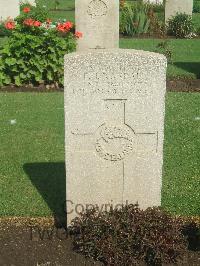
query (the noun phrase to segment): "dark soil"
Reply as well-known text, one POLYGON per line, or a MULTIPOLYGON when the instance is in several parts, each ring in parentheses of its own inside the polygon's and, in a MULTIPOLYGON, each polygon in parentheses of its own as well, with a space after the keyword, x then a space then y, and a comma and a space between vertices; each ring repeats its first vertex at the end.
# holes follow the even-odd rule
POLYGON ((190 79, 192 80, 168 80, 167 83, 167 91, 184 92, 200 92, 200 79, 195 79, 197 80, 190 79))
MULTIPOLYGON (((167 80, 167 91, 182 92, 200 92, 200 79, 179 79, 175 80, 167 80)), ((64 90, 65 89, 52 85, 48 85, 46 86, 42 84, 36 87, 35 87, 31 85, 26 85, 18 87, 13 85, 2 87, 0 88, 0 92, 63 92, 64 90)))
MULTIPOLYGON (((16 219, 13 223, 12 220, 3 222, 0 218, 0 266, 25 266, 29 265, 40 266, 86 266, 95 265, 99 266, 104 264, 86 259, 72 250, 72 239, 63 228, 57 228, 51 223, 34 221, 30 222, 22 223, 16 219)), ((196 266, 200 265, 200 251, 188 251, 184 255, 183 260, 175 265, 196 266)), ((142 263, 139 265, 146 265, 142 263)))
POLYGON ((11 85, 5 86, 0 88, 0 92, 12 92, 10 93, 17 92, 62 92, 65 90, 62 88, 60 88, 56 86, 52 85, 48 85, 46 86, 42 84, 43 85, 36 86, 38 87, 31 85, 17 86, 11 85))
POLYGON ((100 263, 96 263, 90 260, 86 259, 82 256, 72 251, 72 239, 67 234, 64 229, 58 229, 52 226, 44 228, 40 226, 28 226, 4 225, 0 225, 0 265, 3 266, 80 266, 101 265, 100 263))
MULTIPOLYGON (((182 39, 180 38, 176 38, 175 36, 167 35, 161 35, 157 33, 153 33, 149 34, 149 33, 144 34, 134 35, 134 38, 133 36, 129 36, 121 33, 119 34, 120 38, 129 39, 134 39, 132 38, 137 39, 160 39, 164 41, 165 40, 178 39, 182 39)), ((194 39, 200 39, 200 36, 199 35, 193 38, 194 39)), ((184 39, 186 38, 181 38, 184 39)))

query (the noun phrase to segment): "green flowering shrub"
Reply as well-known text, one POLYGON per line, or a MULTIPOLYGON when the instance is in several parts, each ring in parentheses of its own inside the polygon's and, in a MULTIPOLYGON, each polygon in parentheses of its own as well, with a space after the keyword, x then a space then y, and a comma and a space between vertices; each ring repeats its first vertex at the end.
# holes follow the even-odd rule
POLYGON ((17 17, 15 21, 11 20, 6 21, 4 25, 6 30, 9 30, 11 34, 8 39, 7 43, 0 49, 0 86, 6 86, 4 85, 14 84, 18 86, 25 84, 31 84, 35 85, 44 84, 54 84, 57 86, 62 86, 64 73, 63 69, 64 65, 64 55, 75 50, 76 46, 76 38, 81 37, 81 33, 78 32, 74 33, 74 25, 69 21, 65 21, 52 23, 51 19, 42 13, 34 11, 35 9, 29 5, 23 6, 22 13, 17 17))
POLYGON ((200 1, 198 0, 194 0, 193 5, 193 12, 196 13, 200 13, 200 1))
POLYGON ((148 5, 143 4, 139 2, 138 4, 132 5, 127 3, 123 8, 121 12, 120 21, 120 32, 125 35, 130 36, 131 36, 148 33, 150 28, 150 20, 148 16, 149 10, 149 9, 148 5))
POLYGON ((192 23, 192 18, 191 16, 184 13, 177 13, 175 17, 174 15, 171 19, 168 20, 168 33, 171 35, 176 37, 177 38, 185 38, 189 35, 193 33, 195 31, 193 21, 192 23))
POLYGON ((23 84, 32 84, 37 85, 41 83, 48 84, 54 83, 59 85, 63 85, 63 73, 64 55, 74 50, 75 46, 73 35, 71 35, 66 38, 59 37, 52 33, 47 34, 42 36, 36 36, 29 34, 15 32, 9 39, 0 52, 1 56, 0 61, 0 85, 4 85, 13 84, 19 86, 23 84))
POLYGON ((10 36, 11 34, 10 30, 6 29, 3 22, 1 22, 0 25, 0 37, 10 36))
POLYGON ((46 7, 45 9, 38 1, 36 6, 32 6, 32 5, 28 3, 22 2, 20 5, 20 14, 15 20, 20 23, 22 23, 25 19, 30 18, 37 20, 41 22, 45 22, 47 18, 51 17, 50 16, 49 11, 46 7))

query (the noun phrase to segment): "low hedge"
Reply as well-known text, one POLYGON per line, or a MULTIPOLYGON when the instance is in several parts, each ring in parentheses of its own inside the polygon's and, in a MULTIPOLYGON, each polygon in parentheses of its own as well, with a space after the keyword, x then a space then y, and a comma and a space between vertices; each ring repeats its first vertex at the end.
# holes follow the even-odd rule
POLYGON ((155 207, 142 210, 136 205, 128 205, 121 208, 100 212, 96 207, 86 211, 72 221, 70 228, 70 232, 73 236, 73 243, 75 251, 83 254, 87 257, 103 262, 106 265, 140 265, 140 263, 145 263, 149 265, 162 265, 162 263, 176 263, 188 249, 188 236, 192 232, 196 232, 196 236, 199 229, 195 223, 191 224, 185 223, 183 219, 173 217, 168 213, 160 208, 155 207))

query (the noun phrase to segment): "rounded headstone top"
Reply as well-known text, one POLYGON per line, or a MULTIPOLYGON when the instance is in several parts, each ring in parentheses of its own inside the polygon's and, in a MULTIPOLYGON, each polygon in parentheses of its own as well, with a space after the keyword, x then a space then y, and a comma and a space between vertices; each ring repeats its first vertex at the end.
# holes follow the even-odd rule
POLYGON ((101 58, 105 58, 109 57, 112 59, 116 58, 116 57, 124 59, 132 57, 136 59, 144 60, 144 65, 147 61, 151 61, 158 62, 159 65, 167 66, 167 58, 163 55, 158 53, 141 50, 129 49, 99 49, 95 50, 90 51, 72 52, 74 53, 66 54, 65 56, 65 60, 71 60, 71 58, 76 59, 82 60, 92 58, 90 59, 101 58))

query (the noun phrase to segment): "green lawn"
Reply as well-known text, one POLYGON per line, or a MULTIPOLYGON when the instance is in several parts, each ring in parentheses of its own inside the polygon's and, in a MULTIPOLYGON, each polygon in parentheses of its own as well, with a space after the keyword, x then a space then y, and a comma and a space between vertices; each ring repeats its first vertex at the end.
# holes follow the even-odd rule
MULTIPOLYGON (((173 64, 168 64, 168 70, 167 74, 169 78, 187 77, 190 78, 200 78, 200 39, 192 39, 194 40, 187 39, 181 40, 183 39, 170 39, 169 41, 172 51, 172 56, 173 64)), ((163 40, 155 39, 136 39, 120 39, 120 47, 123 48, 136 49, 140 49, 150 51, 155 51, 157 44, 163 40)))
POLYGON ((1 147, 0 152, 0 160, 1 164, 0 168, 0 215, 29 215, 33 216, 51 214, 43 199, 51 198, 51 201, 59 206, 65 198, 64 194, 65 188, 64 182, 63 167, 51 167, 51 163, 56 162, 64 162, 64 138, 63 93, 51 94, 36 94, 24 93, 6 94, 0 93, 1 118, 0 121, 1 125, 0 138, 1 147), (10 120, 14 120, 15 118, 17 123, 14 125, 10 125, 10 120), (42 190, 41 194, 37 192, 37 184, 38 180, 39 191, 42 190))
MULTIPOLYGON (((0 152, 0 216, 48 216, 52 213, 61 213, 63 203, 65 199, 64 141, 64 128, 63 97, 62 93, 39 94, 35 93, 16 93, 12 94, 0 93, 0 108, 1 114, 0 121, 1 125, 0 138, 1 147, 0 152), (9 122, 16 119, 16 125, 9 122)), ((200 155, 199 151, 200 143, 200 94, 168 93, 166 101, 166 115, 163 186, 162 197, 162 205, 174 213, 186 215, 200 215, 200 155)), ((177 40, 173 39, 169 41, 173 52, 173 64, 168 66, 168 78, 179 77, 200 78, 200 40, 177 40)), ((151 39, 128 39, 122 38, 120 42, 120 48, 139 49, 153 51, 161 40, 151 39)), ((68 9, 60 12, 50 11, 54 19, 65 18, 74 21, 74 0, 62 0, 59 8, 68 9)), ((42 4, 46 5, 50 8, 54 8, 53 1, 41 0, 42 4)), ((192 16, 197 26, 200 20, 200 13, 192 16)), ((0 38, 0 46, 6 42, 6 38, 0 38)))
POLYGON ((52 18, 56 21, 60 19, 67 19, 73 22, 75 22, 75 10, 74 12, 75 6, 75 1, 73 0, 59 0, 60 4, 56 7, 59 9, 61 9, 63 10, 53 11, 50 9, 55 9, 55 1, 51 0, 52 1, 46 0, 40 0, 40 3, 45 6, 47 6, 50 10, 50 14, 52 18))
MULTIPOLYGON (((57 93, 42 94, 34 93, 16 93, 12 94, 0 93, 1 118, 0 122, 1 124, 0 139, 1 143, 0 156, 0 160, 1 164, 0 168, 0 216, 48 216, 52 213, 61 213, 62 209, 62 205, 65 199, 64 143, 64 126, 63 103, 63 93, 57 93), (11 125, 10 120, 16 120, 16 124, 11 125)), ((200 155, 199 151, 200 143, 200 94, 174 93, 168 93, 166 101, 165 145, 164 160, 165 161, 163 181, 162 201, 162 205, 174 213, 188 215, 200 215, 200 169, 199 165, 200 161, 200 155)))
MULTIPOLYGON (((74 9, 75 7, 75 0, 58 0, 59 4, 58 6, 57 4, 57 8, 60 9, 69 9, 67 10, 74 9)), ((39 0, 40 4, 45 6, 49 8, 50 9, 54 9, 56 8, 55 3, 57 1, 53 0, 39 0)))
POLYGON ((200 13, 196 13, 194 14, 193 15, 193 20, 194 24, 197 29, 200 29, 200 13))

